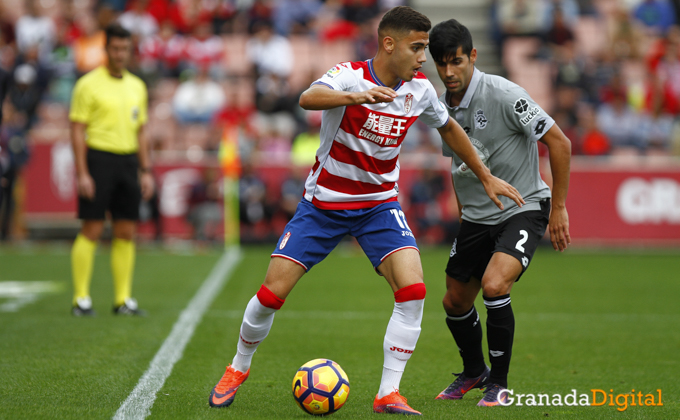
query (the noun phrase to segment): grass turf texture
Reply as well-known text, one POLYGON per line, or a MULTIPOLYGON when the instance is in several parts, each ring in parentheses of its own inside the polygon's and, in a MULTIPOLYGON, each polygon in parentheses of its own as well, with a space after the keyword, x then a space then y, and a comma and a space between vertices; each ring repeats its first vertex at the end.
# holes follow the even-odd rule
MULTIPOLYGON (((680 305, 676 302, 680 292, 678 253, 559 253, 540 248, 529 270, 512 291, 517 324, 509 383, 516 393, 569 394, 573 388, 592 397, 591 389, 651 393, 663 389, 663 407, 630 407, 622 413, 614 407, 513 407, 489 409, 474 406, 483 394, 476 389, 459 401, 434 401, 434 397, 454 379, 450 372, 463 370, 457 350, 445 325, 440 302, 444 290, 443 271, 448 249, 423 249, 422 258, 428 291, 420 340, 402 381, 402 394, 428 418, 451 419, 603 418, 680 418, 680 389, 678 353, 680 346, 680 305)), ((301 280, 276 317, 272 331, 255 356, 251 374, 230 409, 209 409, 206 398, 233 356, 243 309, 260 285, 266 271, 270 248, 246 248, 244 258, 205 316, 151 408, 151 419, 256 418, 266 419, 309 418, 295 404, 291 395, 291 381, 298 367, 313 358, 329 358, 339 363, 349 376, 351 387, 348 403, 332 418, 376 418, 371 409, 381 376, 383 336, 394 301, 387 283, 372 272, 369 262, 357 248, 343 246, 301 280)), ((68 253, 28 252, 5 250, 0 253, 0 280, 51 280, 61 282, 63 291, 45 296, 13 313, 0 313, 0 418, 111 418, 139 380, 182 311, 219 258, 218 254, 187 256, 139 252, 133 294, 150 314, 149 318, 118 318, 110 315, 112 292, 107 249, 99 250, 92 292, 97 318, 72 318, 68 253)), ((484 323, 485 311, 481 300, 476 304, 484 323)))

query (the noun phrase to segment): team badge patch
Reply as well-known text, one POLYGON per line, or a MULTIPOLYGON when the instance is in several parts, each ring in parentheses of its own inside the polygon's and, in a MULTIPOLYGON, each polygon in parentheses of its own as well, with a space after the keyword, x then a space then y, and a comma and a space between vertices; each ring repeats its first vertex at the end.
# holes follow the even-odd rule
POLYGON ((515 102, 514 107, 514 112, 520 115, 524 113, 528 110, 529 106, 528 101, 524 98, 520 98, 515 102))
POLYGON ((405 113, 409 113, 411 109, 413 100, 413 95, 410 93, 408 93, 405 98, 404 109, 404 111, 405 113))
POLYGON ((475 120, 475 124, 478 129, 484 129, 487 125, 488 121, 484 114, 483 110, 480 109, 475 112, 474 118, 475 120))
POLYGON ((327 76, 331 78, 333 78, 340 74, 342 70, 342 68, 338 65, 336 65, 327 72, 326 75, 327 76))
POLYGON ((282 250, 286 245, 291 235, 291 231, 287 232, 282 240, 280 246, 279 244, 279 249, 282 250))
POLYGON ((139 116, 139 108, 135 106, 135 107, 132 108, 132 121, 137 121, 139 116))

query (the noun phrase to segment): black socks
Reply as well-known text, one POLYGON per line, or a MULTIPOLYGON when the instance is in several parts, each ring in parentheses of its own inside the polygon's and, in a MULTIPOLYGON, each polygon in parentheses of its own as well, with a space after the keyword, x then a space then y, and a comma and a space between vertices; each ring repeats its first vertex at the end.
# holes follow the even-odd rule
POLYGON ((510 294, 491 298, 484 297, 484 303, 487 308, 487 336, 491 366, 491 375, 488 383, 495 383, 507 388, 507 378, 512 351, 515 323, 514 316, 511 305, 510 294))
POLYGON ((452 334, 457 345, 464 364, 464 373, 467 377, 472 378, 479 376, 484 372, 485 366, 482 348, 482 330, 478 313, 473 305, 472 309, 465 314, 460 316, 447 316, 446 321, 448 327, 452 334))

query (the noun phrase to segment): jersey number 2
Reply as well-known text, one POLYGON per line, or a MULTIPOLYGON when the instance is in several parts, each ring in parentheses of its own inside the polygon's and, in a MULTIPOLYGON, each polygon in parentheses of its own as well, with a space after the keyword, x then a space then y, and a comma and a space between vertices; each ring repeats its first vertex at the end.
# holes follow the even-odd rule
POLYGON ((408 229, 410 232, 411 230, 406 221, 405 215, 403 211, 401 210, 394 209, 390 209, 390 211, 394 216, 397 222, 402 229, 408 229))
POLYGON ((516 245, 516 249, 523 253, 525 252, 523 245, 527 241, 528 237, 528 234, 526 230, 520 230, 519 232, 522 237, 517 243, 516 245))

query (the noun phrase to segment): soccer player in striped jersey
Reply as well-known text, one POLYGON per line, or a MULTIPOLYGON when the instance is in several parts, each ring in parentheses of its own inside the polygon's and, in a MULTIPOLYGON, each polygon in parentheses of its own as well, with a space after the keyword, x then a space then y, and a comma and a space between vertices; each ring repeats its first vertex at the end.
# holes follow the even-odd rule
POLYGON ((501 206, 498 196, 503 194, 521 206, 522 198, 511 185, 491 175, 478 156, 464 131, 447 113, 430 82, 418 71, 426 60, 425 49, 428 44, 429 18, 408 7, 400 6, 387 11, 379 25, 380 46, 375 58, 364 62, 345 62, 332 68, 300 96, 300 107, 310 110, 322 110, 321 144, 316 155, 316 160, 306 182, 304 195, 293 218, 285 228, 272 256, 263 285, 247 306, 240 331, 236 356, 210 395, 209 404, 214 407, 225 407, 231 404, 239 387, 248 377, 252 357, 257 347, 268 334, 275 314, 300 278, 329 254, 344 236, 351 235, 355 237, 378 273, 386 278, 394 293, 395 305, 384 338, 384 363, 381 383, 373 407, 375 412, 419 415, 399 393, 400 380, 418 339, 426 290, 417 245, 397 200, 400 146, 409 127, 419 118, 430 127, 437 128, 445 142, 465 161, 482 182, 490 200, 501 206))

